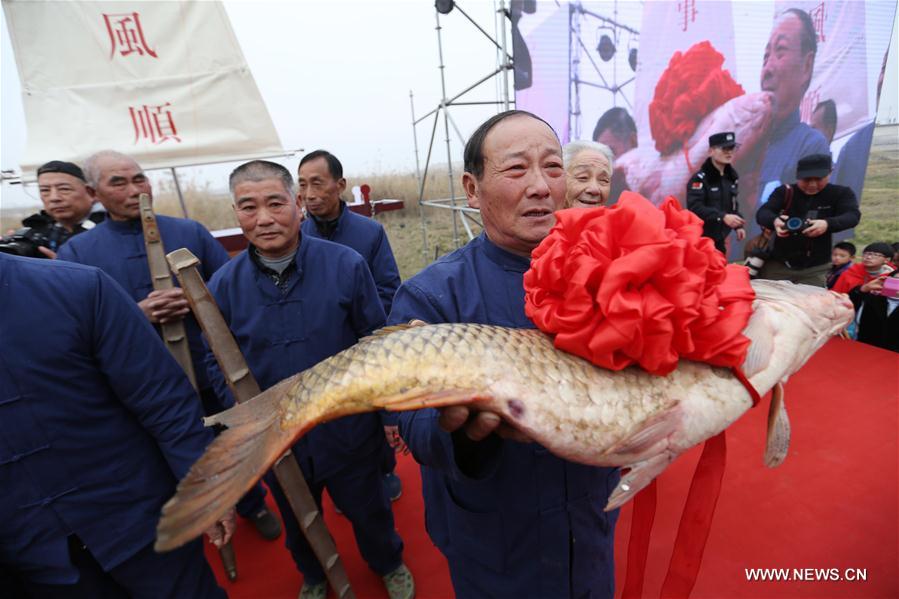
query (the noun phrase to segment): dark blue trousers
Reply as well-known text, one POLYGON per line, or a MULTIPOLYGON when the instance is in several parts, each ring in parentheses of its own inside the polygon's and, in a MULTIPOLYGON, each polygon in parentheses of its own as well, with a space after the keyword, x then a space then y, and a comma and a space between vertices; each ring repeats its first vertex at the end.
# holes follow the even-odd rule
MULTIPOLYGON (((351 522, 360 553, 372 570, 380 576, 390 573, 402 564, 403 543, 395 529, 391 505, 382 481, 381 454, 376 453, 371 456, 361 459, 338 472, 318 480, 312 474, 311 464, 298 459, 311 492, 320 510, 323 490, 327 489, 335 504, 351 522)), ((268 472, 265 479, 272 492, 281 513, 286 535, 286 545, 307 584, 317 584, 326 580, 325 573, 304 536, 285 496, 273 473, 268 472)))
POLYGON ((80 574, 79 581, 70 585, 53 585, 24 581, 26 592, 35 599, 163 599, 188 597, 194 599, 227 599, 227 593, 217 584, 213 572, 204 558, 201 538, 170 552, 156 554, 151 544, 121 564, 106 572, 77 538, 73 536, 69 540, 70 559, 80 574))

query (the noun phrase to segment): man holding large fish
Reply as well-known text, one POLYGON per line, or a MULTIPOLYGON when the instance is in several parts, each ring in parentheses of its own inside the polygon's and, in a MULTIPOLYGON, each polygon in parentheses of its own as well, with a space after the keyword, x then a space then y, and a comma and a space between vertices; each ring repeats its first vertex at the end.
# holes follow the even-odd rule
MULTIPOLYGON (((432 410, 400 414, 400 432, 422 467, 427 529, 432 539, 448 560, 454 588, 459 597, 539 596, 546 597, 612 597, 614 589, 613 540, 618 511, 602 511, 619 478, 617 469, 592 467, 561 459, 519 433, 512 435, 497 413, 481 411, 474 415, 462 406, 445 408, 441 415, 432 410)), ((566 188, 560 143, 553 129, 534 114, 512 110, 489 119, 473 135, 466 146, 463 184, 470 206, 481 210, 485 233, 461 249, 442 258, 399 287, 388 323, 396 324, 418 319, 431 323, 478 323, 521 328, 535 327, 525 315, 522 278, 530 264, 529 254, 546 236, 556 221, 553 213, 563 205, 566 188)))
MULTIPOLYGON (((481 210, 486 234, 430 266, 400 287, 386 328, 276 384, 277 376, 265 378, 266 392, 207 421, 227 427, 179 485, 177 494, 164 506, 155 548, 164 552, 189 541, 224 512, 299 438, 315 435, 332 419, 384 409, 403 412, 400 431, 422 468, 427 530, 447 559, 457 596, 611 597, 614 591, 612 549, 617 508, 645 487, 685 450, 719 434, 773 388, 765 462, 772 467, 785 459, 790 434, 780 385, 854 315, 845 295, 781 281, 749 281, 745 267, 729 264, 702 233, 701 221, 669 198, 658 208, 636 193, 625 193, 615 206, 554 212, 564 200, 564 174, 559 139, 546 123, 528 112, 512 111, 491 117, 466 144, 463 183, 470 206, 481 210), (575 342, 587 330, 587 356, 575 342)), ((239 343, 268 344, 280 334, 271 318, 234 330, 239 343)), ((234 287, 225 292, 213 289, 226 315, 254 283, 234 287)), ((297 370, 311 365, 309 356, 278 356, 297 370)), ((221 281, 237 265, 234 261, 215 276, 221 281)))

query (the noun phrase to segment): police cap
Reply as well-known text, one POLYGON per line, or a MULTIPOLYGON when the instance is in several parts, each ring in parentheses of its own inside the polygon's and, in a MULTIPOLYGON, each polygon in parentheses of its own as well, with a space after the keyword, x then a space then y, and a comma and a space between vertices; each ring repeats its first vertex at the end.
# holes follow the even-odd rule
POLYGON ((714 134, 709 137, 709 144, 710 148, 719 147, 732 147, 736 146, 736 138, 734 132, 720 132, 714 134))

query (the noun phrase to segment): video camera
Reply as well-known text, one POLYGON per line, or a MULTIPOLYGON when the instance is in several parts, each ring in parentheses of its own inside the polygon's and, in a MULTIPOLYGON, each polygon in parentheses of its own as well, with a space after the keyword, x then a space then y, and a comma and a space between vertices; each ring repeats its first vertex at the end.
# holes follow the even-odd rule
POLYGON ((39 251, 38 247, 50 247, 51 243, 49 238, 38 230, 29 227, 25 227, 17 230, 10 236, 0 238, 0 252, 26 257, 41 258, 46 258, 48 257, 39 251))

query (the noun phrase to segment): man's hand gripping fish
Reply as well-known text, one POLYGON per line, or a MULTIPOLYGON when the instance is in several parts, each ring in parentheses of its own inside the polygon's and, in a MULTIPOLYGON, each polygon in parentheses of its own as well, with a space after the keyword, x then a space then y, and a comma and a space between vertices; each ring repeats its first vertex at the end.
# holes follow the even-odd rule
MULTIPOLYGON (((617 372, 597 367, 587 361, 554 348, 551 338, 540 331, 471 324, 439 324, 387 328, 305 371, 287 379, 247 402, 206 420, 228 426, 179 484, 176 495, 164 506, 158 529, 157 550, 170 550, 198 536, 235 503, 298 438, 319 423, 347 415, 385 409, 394 411, 467 404, 473 408, 493 411, 558 456, 588 465, 629 467, 610 499, 606 509, 618 508, 661 473, 680 453, 724 430, 752 405, 750 394, 728 369, 682 360, 675 371, 662 378, 633 367, 617 372)), ((753 313, 743 333, 752 341, 742 370, 760 395, 775 388, 770 411, 766 465, 777 466, 784 460, 789 442, 789 427, 782 399, 782 383, 800 368, 823 343, 850 322, 854 309, 846 296, 818 288, 784 282, 752 281, 756 296, 753 313)))

